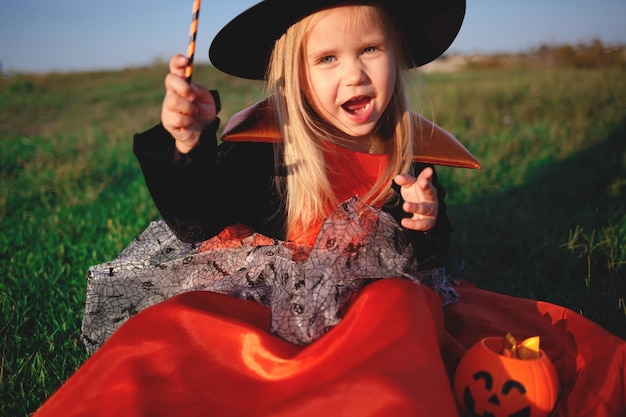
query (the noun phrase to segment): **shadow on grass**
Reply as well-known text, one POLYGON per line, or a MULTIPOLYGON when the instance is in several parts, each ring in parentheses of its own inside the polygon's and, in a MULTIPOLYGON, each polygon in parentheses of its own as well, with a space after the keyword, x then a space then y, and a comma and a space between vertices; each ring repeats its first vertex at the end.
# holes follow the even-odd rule
POLYGON ((449 207, 450 216, 456 226, 451 251, 450 271, 453 275, 476 283, 479 287, 516 296, 532 298, 558 304, 580 313, 622 338, 626 338, 626 276, 626 120, 603 142, 571 157, 536 169, 523 186, 501 192, 477 195, 469 203, 449 207))

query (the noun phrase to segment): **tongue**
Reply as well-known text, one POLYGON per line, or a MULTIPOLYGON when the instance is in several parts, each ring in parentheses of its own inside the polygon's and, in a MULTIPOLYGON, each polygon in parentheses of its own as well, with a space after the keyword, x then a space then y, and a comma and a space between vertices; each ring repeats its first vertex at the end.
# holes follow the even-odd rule
POLYGON ((344 108, 348 111, 352 112, 356 112, 364 108, 369 102, 369 98, 361 98, 349 102, 344 105, 344 108))

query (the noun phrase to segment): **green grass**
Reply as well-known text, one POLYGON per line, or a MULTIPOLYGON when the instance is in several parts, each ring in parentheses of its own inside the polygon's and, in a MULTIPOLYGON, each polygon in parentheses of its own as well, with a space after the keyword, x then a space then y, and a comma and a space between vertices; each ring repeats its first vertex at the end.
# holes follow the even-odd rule
MULTIPOLYGON (((626 78, 623 70, 529 69, 525 70, 501 69, 424 75, 424 83, 430 92, 437 122, 455 134, 484 163, 484 171, 440 168, 439 174, 448 191, 449 212, 456 228, 451 250, 450 271, 456 276, 500 292, 554 302, 578 312, 626 339, 626 282, 624 278, 626 252, 626 78)), ((79 338, 88 267, 114 258, 157 214, 131 151, 133 134, 158 122, 166 68, 162 64, 147 68, 108 72, 26 75, 15 74, 0 81, 0 415, 25 416, 32 412, 74 372, 87 356, 79 338)), ((219 89, 224 100, 223 120, 262 96, 260 83, 230 79, 207 66, 197 66, 194 78, 219 89)))

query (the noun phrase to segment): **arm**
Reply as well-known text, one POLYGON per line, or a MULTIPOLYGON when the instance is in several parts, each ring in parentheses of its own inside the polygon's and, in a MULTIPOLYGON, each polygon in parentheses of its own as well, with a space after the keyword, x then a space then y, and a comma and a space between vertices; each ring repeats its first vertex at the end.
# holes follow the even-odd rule
POLYGON ((212 237, 229 225, 239 222, 245 223, 257 231, 271 237, 284 239, 284 214, 274 187, 274 164, 273 145, 268 143, 223 143, 218 146, 215 138, 216 122, 205 129, 198 144, 187 154, 176 153, 174 138, 160 125, 135 136, 134 151, 139 161, 150 193, 163 218, 181 240, 188 242, 198 242, 212 237))
POLYGON ((133 150, 140 164, 148 188, 155 204, 161 215, 178 237, 187 242, 197 242, 213 233, 204 230, 201 224, 206 223, 205 218, 206 214, 202 207, 206 204, 201 196, 199 188, 199 179, 203 181, 212 177, 215 163, 210 163, 211 160, 215 161, 216 149, 215 129, 220 121, 216 121, 205 130, 202 142, 187 154, 180 154, 175 147, 175 140, 165 128, 160 124, 145 132, 135 135, 133 150))
POLYGON ((157 207, 164 219, 180 239, 187 242, 197 242, 212 237, 229 225, 242 221, 258 231, 273 236, 281 237, 284 217, 276 214, 280 208, 273 188, 274 160, 272 144, 222 143, 218 148, 216 134, 220 120, 215 116, 219 110, 219 96, 201 86, 187 83, 183 76, 187 58, 177 54, 170 62, 170 72, 165 79, 166 93, 163 103, 160 124, 145 132, 135 135, 134 142, 134 152, 140 163, 148 188, 157 207))

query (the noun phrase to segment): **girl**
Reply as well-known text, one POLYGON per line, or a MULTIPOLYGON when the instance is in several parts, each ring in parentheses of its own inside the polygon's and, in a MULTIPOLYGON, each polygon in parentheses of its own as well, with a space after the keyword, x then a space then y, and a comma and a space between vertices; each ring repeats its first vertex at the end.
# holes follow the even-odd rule
MULTIPOLYGON (((506 311, 511 299, 453 285, 444 271, 451 230, 444 201, 445 193, 435 174, 434 164, 479 168, 478 162, 449 133, 411 112, 405 90, 404 71, 439 57, 455 38, 464 16, 465 1, 418 2, 414 13, 407 14, 402 1, 265 0, 236 17, 215 37, 209 53, 214 66, 232 75, 267 81, 268 98, 232 117, 217 145, 219 96, 185 80, 186 57, 174 56, 170 63, 160 124, 136 137, 134 148, 152 196, 165 221, 155 222, 113 261, 91 269, 83 327, 83 339, 94 355, 41 407, 36 416, 122 415, 129 416, 423 416, 459 416, 449 377, 461 351, 486 333, 463 330, 497 319, 489 330, 522 332, 524 323, 542 324, 541 317, 528 317, 535 305, 519 310, 513 323, 493 313, 506 311), (460 308, 465 296, 477 306, 470 315, 460 308)), ((540 331, 549 341, 553 333, 540 331)), ((598 369, 612 369, 606 361, 598 369)))
POLYGON ((421 5, 416 16, 406 19, 401 1, 358 4, 316 0, 300 2, 266 0, 239 15, 218 34, 209 52, 214 66, 234 75, 267 80, 268 99, 231 118, 220 146, 216 146, 218 95, 185 80, 186 57, 172 57, 159 126, 136 136, 134 148, 154 200, 166 223, 155 223, 115 261, 92 269, 83 334, 92 351, 109 339, 39 413, 49 416, 70 397, 82 399, 63 415, 299 415, 418 415, 438 409, 441 416, 458 415, 440 351, 443 339, 442 304, 457 298, 444 270, 451 229, 444 203, 445 192, 437 180, 432 162, 479 167, 476 161, 451 135, 410 111, 402 72, 435 59, 448 48, 460 28, 466 4, 458 0, 421 5), (121 321, 152 304, 145 310, 116 331, 121 321), (159 247, 141 259, 137 254, 153 244, 159 247), (84 393, 86 381, 99 387, 84 393))

